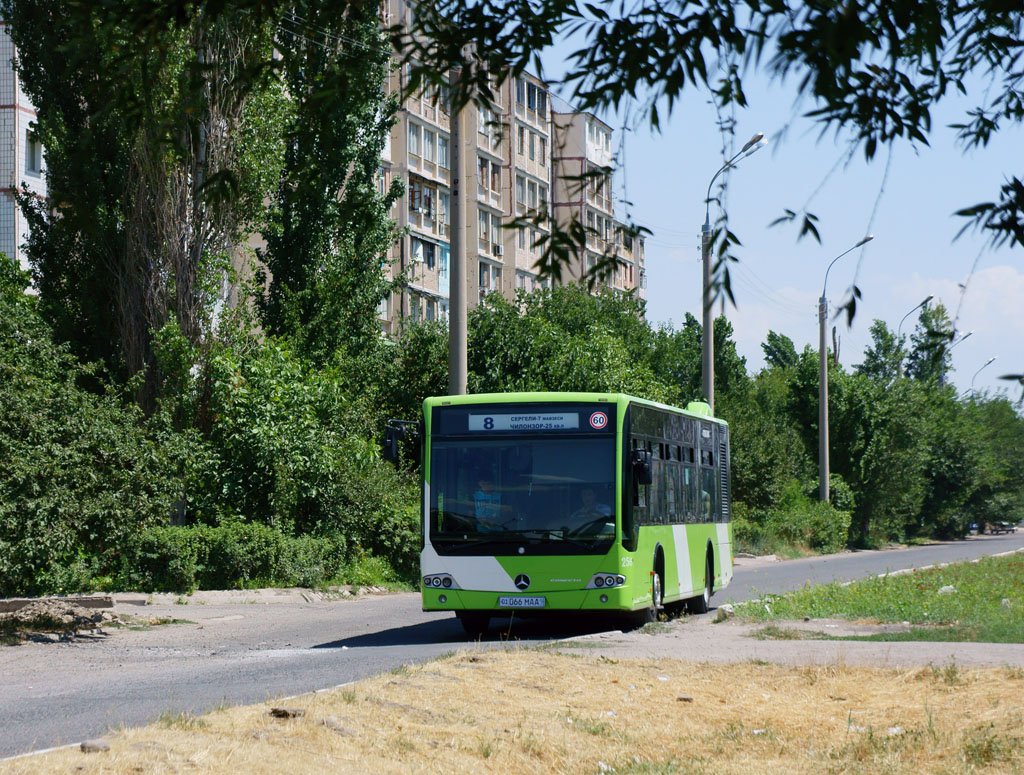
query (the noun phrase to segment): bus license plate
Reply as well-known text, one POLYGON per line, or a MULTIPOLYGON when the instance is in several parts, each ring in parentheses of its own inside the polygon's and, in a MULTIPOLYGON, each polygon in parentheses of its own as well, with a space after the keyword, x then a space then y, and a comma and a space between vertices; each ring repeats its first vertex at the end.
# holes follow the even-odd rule
POLYGON ((542 596, 500 596, 498 602, 500 608, 544 608, 546 604, 546 598, 542 596))

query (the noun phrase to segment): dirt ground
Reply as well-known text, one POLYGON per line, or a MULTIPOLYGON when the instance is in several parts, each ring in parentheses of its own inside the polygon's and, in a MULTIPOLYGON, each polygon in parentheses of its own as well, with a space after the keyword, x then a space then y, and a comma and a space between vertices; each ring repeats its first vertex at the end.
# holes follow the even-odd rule
POLYGON ((166 715, 150 726, 120 731, 105 739, 0 763, 2 775, 125 775, 166 773, 299 775, 385 773, 616 775, 670 773, 758 773, 762 775, 970 773, 981 775, 1016 775, 1024 764, 1023 670, 1012 668, 917 668, 905 670, 843 666, 712 664, 676 659, 612 659, 603 655, 573 658, 535 648, 460 654, 392 671, 353 685, 279 701, 221 709, 202 716, 166 715))

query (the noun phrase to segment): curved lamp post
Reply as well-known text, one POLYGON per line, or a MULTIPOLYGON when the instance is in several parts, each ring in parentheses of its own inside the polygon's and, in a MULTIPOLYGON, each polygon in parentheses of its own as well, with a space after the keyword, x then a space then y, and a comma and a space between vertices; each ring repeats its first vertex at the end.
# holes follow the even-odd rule
POLYGON ((901 320, 898 327, 897 342, 899 342, 902 325, 905 320, 911 314, 925 305, 933 299, 934 295, 929 295, 921 302, 909 311, 901 320))
POLYGON ((976 378, 980 372, 996 360, 999 356, 993 356, 987 360, 974 374, 971 381, 970 386, 969 393, 974 394, 974 385, 976 378))
POLYGON ((898 372, 901 377, 903 374, 902 366, 903 358, 903 350, 901 336, 901 331, 904 321, 915 311, 923 307, 935 297, 930 295, 904 315, 899 324, 897 334, 897 346, 899 347, 900 354, 898 372))
POLYGON ((710 212, 711 190, 715 181, 720 174, 767 145, 767 140, 761 132, 757 132, 735 155, 719 168, 710 181, 706 196, 706 215, 702 230, 702 270, 703 274, 702 289, 703 314, 702 323, 702 389, 706 400, 714 415, 714 375, 713 360, 714 356, 712 299, 710 290, 712 273, 711 260, 711 235, 710 212))
POLYGON ((826 270, 818 311, 819 315, 819 499, 824 502, 829 501, 829 454, 827 357, 826 344, 826 328, 828 309, 826 293, 828 274, 833 265, 842 257, 873 239, 873 235, 867 235, 857 243, 833 259, 826 270))
POLYGON ((950 350, 961 343, 972 335, 975 332, 972 330, 962 335, 959 339, 954 340, 950 345, 948 349, 950 350))

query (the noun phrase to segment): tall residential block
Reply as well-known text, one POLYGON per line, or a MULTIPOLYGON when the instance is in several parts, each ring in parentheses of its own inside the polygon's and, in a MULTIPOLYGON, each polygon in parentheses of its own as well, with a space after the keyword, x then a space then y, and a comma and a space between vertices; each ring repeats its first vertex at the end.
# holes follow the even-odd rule
POLYGON ((28 237, 28 225, 15 200, 15 191, 26 192, 30 195, 45 198, 47 193, 42 145, 35 136, 31 127, 36 115, 35 108, 21 89, 20 80, 12 64, 16 52, 5 22, 0 21, 0 251, 17 259, 23 268, 28 268, 23 246, 28 237))
MULTIPOLYGON (((536 265, 551 227, 538 218, 534 225, 516 225, 514 221, 542 214, 565 227, 574 217, 594 230, 584 254, 575 257, 560 281, 573 283, 601 255, 615 255, 614 268, 601 283, 618 291, 644 293, 643 239, 630 239, 616 218, 613 193, 611 128, 589 113, 555 112, 551 93, 544 81, 526 73, 496 86, 490 108, 468 105, 465 125, 475 129, 462 139, 463 176, 469 190, 469 205, 463 215, 469 232, 477 238, 467 240, 467 297, 470 308, 494 292, 511 299, 519 288, 532 291, 546 283, 539 278, 536 265), (579 175, 606 168, 610 171, 598 178, 579 175)), ((383 329, 396 333, 403 320, 446 319, 450 296, 451 172, 451 117, 445 90, 429 88, 404 100, 381 169, 382 190, 397 176, 406 182, 407 193, 397 205, 393 216, 404 232, 391 253, 393 272, 407 277, 409 288, 386 299, 379 308, 383 329)), ((380 13, 385 24, 409 24, 411 11, 406 0, 384 0, 380 13)), ((389 91, 403 94, 410 75, 406 67, 394 71, 389 91)))

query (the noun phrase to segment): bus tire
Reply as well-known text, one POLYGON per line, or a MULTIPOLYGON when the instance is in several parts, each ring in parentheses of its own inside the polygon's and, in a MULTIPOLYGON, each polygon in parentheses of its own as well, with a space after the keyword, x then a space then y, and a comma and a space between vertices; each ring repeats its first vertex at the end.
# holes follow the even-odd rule
POLYGON ((485 612, 461 611, 456 614, 464 630, 468 635, 475 636, 483 636, 488 630, 491 616, 485 612))
POLYGON ((702 594, 691 599, 690 604, 690 611, 694 614, 702 614, 707 613, 710 609, 710 600, 713 593, 713 557, 710 550, 706 557, 705 577, 704 588, 702 594))

